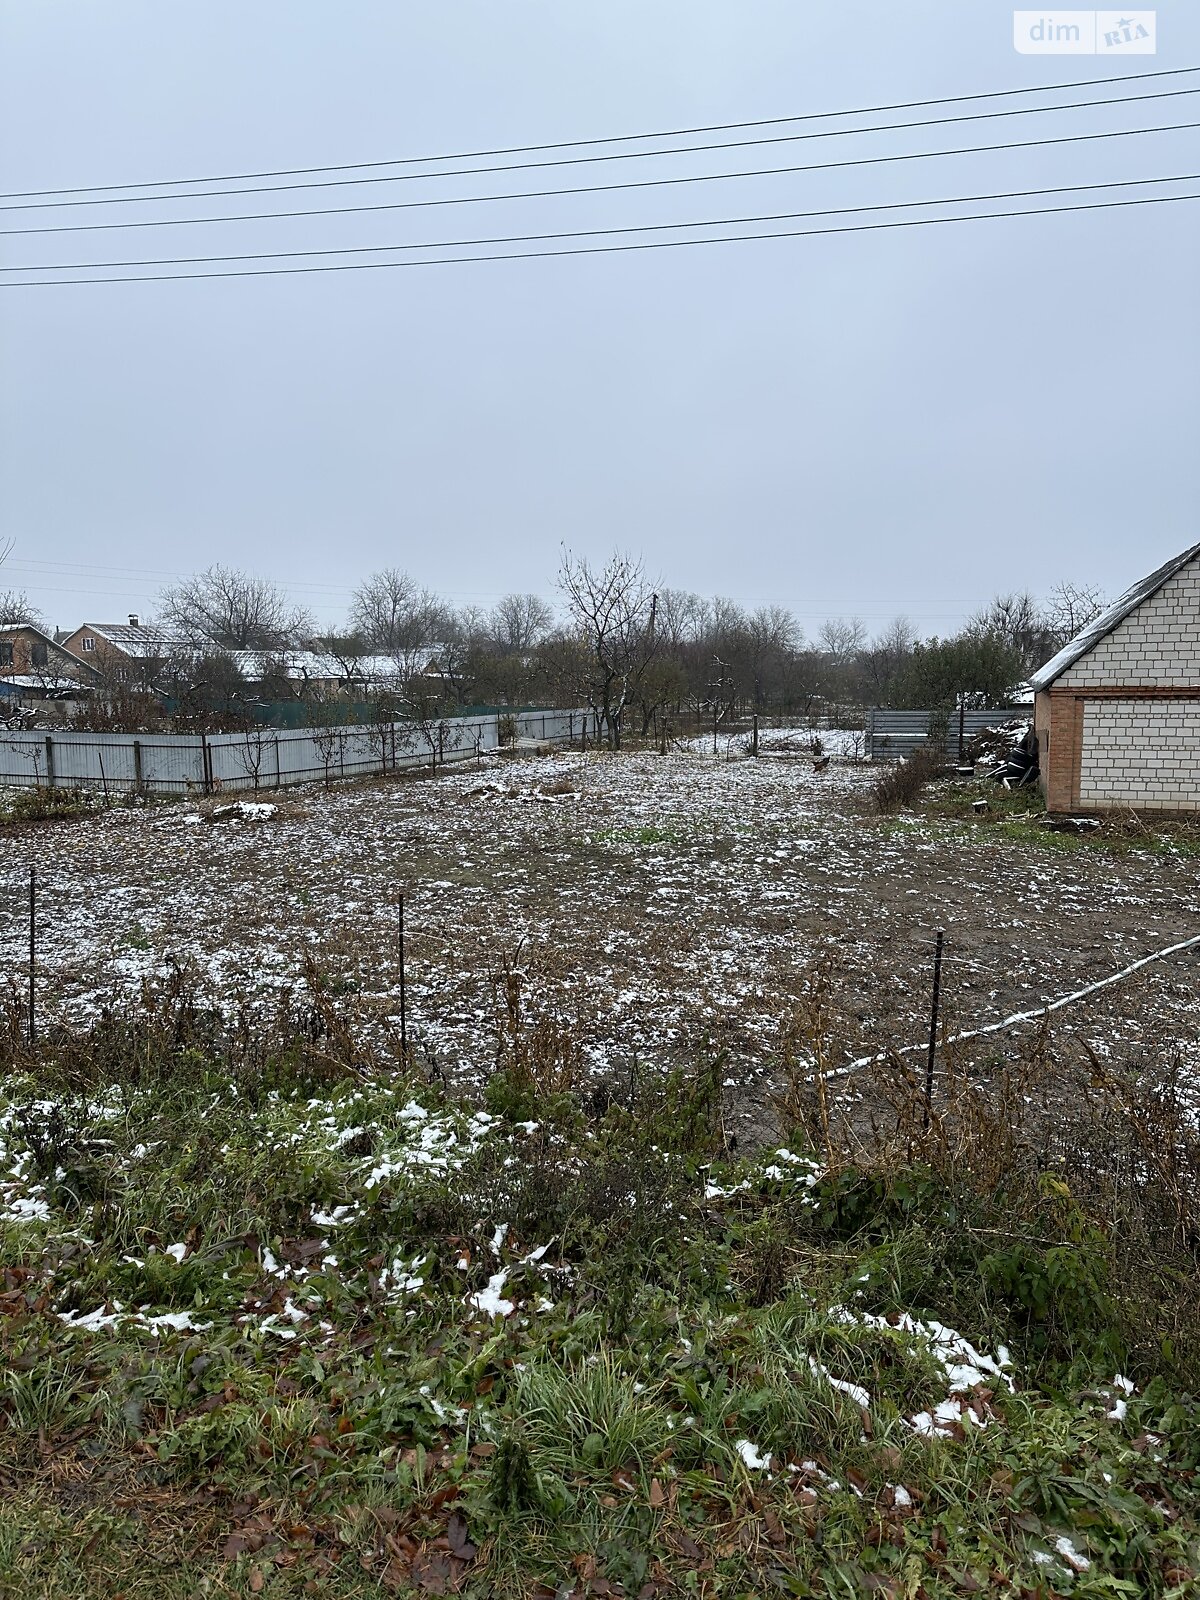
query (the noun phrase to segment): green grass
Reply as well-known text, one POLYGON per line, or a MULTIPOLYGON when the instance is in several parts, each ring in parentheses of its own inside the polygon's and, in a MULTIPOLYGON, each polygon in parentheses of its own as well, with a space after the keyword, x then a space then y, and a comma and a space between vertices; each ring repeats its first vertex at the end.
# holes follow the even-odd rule
POLYGON ((721 1136, 718 1063, 631 1087, 599 1106, 567 1085, 538 1095, 537 1062, 502 1063, 484 1106, 461 1102, 390 1063, 339 1046, 336 1023, 225 1029, 178 1004, 147 1023, 113 1020, 37 1059, 14 1057, 0 1093, 0 1263, 0 1591, 9 1597, 463 1593, 468 1596, 637 1595, 1188 1595, 1199 1580, 1200 1415, 1180 1381, 1180 1356, 1131 1355, 1139 1306, 1115 1274, 1107 1234, 1056 1177, 1020 1194, 983 1191, 920 1163, 825 1165, 792 1150, 731 1162, 721 1136), (950 1325, 988 1357, 1009 1346, 1011 1364, 971 1389, 981 1418, 928 1438, 911 1421, 949 1397, 951 1378, 930 1321, 950 1325), (1118 1419, 1113 1374, 1130 1358, 1139 1387, 1118 1419), (1055 1550, 1064 1536, 1090 1565, 1075 1573, 1055 1550))
POLYGON ((1105 855, 1151 854, 1158 857, 1191 859, 1200 856, 1200 835, 1194 823, 1185 820, 1148 817, 1140 821, 1125 812, 1102 817, 1098 828, 1081 833, 1055 831, 1043 825, 1045 802, 1037 787, 1008 790, 988 780, 959 781, 951 780, 931 786, 924 795, 918 814, 936 823, 959 823, 978 830, 983 838, 995 833, 1009 841, 1061 853, 1087 852, 1105 855), (987 801, 987 810, 979 814, 972 808, 979 799, 987 801))
POLYGON ((592 843, 613 847, 628 846, 679 845, 689 843, 697 836, 694 827, 689 827, 681 823, 670 825, 649 825, 601 830, 589 836, 592 843))

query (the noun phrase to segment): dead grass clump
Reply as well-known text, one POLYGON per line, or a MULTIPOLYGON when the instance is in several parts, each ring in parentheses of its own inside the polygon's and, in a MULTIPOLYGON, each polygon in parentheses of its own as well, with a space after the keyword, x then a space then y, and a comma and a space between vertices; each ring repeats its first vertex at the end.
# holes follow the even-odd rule
POLYGON ((875 810, 882 815, 915 804, 927 784, 942 773, 945 763, 941 754, 926 747, 919 747, 904 761, 888 765, 872 785, 871 796, 875 810))
POLYGON ((993 1305, 1024 1319, 1031 1338, 1055 1359, 1098 1348, 1142 1375, 1160 1371, 1191 1387, 1200 1379, 1200 1133, 1189 1075, 1176 1055, 1120 1064, 1079 1038, 1056 1039, 1046 1021, 1018 1043, 978 1061, 965 1045, 940 1049, 927 1120, 924 1057, 894 1053, 846 1079, 836 1070, 849 1053, 833 1043, 839 1020, 826 990, 816 979, 793 1029, 794 1052, 777 1106, 794 1139, 826 1154, 825 1186, 847 1237, 892 1236, 885 1275, 897 1279, 880 1297, 877 1310, 925 1299, 951 1321, 972 1298, 979 1318, 993 1305))
POLYGON ((190 967, 175 962, 165 979, 145 983, 136 1001, 117 993, 84 1032, 59 1024, 42 1033, 36 1046, 28 1042, 26 998, 12 986, 0 1011, 0 1056, 12 1073, 33 1073, 63 1094, 83 1094, 109 1088, 136 1090, 158 1086, 200 1084, 213 1073, 235 1084, 253 1103, 278 1083, 326 1084, 369 1071, 386 1071, 395 1061, 365 1044, 346 1004, 342 1003, 307 953, 304 960, 304 988, 283 990, 273 1005, 255 1007, 246 998, 225 995, 219 1004, 190 967))
POLYGON ((547 795, 565 795, 577 792, 577 786, 571 773, 562 773, 557 777, 540 784, 540 792, 547 795))
POLYGON ((517 1120, 534 1120, 545 1116, 548 1105, 574 1095, 584 1078, 584 1053, 582 1033, 577 1020, 563 1015, 546 998, 547 986, 531 984, 531 976, 523 964, 520 944, 514 952, 502 954, 498 969, 492 973, 493 1015, 496 1039, 496 1067, 487 1092, 490 1106, 517 1120))

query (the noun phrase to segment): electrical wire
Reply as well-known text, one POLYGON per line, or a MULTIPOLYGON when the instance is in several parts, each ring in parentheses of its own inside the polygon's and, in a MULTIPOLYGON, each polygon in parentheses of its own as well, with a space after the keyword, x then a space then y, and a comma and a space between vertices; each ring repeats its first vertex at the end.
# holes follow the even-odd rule
POLYGON ((1078 134, 923 152, 912 152, 726 173, 711 173, 544 190, 380 203, 353 206, 214 216, 0 229, 0 237, 11 237, 283 219, 412 209, 653 188, 887 164, 959 155, 1082 143, 1172 131, 1185 131, 1200 127, 1200 122, 1193 122, 1078 134))
POLYGON ((1168 176, 987 193, 801 211, 599 228, 382 245, 166 258, 139 258, 93 262, 32 264, 0 267, 0 273, 47 271, 69 272, 139 266, 208 264, 222 262, 281 260, 331 256, 377 254, 423 250, 477 247, 488 245, 536 242, 730 226, 925 207, 1086 192, 1200 180, 1200 171, 1168 176))
POLYGON ((694 239, 678 239, 597 246, 586 246, 554 251, 534 251, 472 256, 433 257, 415 261, 359 262, 309 266, 248 269, 203 273, 124 275, 104 278, 37 279, 0 283, 0 289, 49 286, 62 288, 74 285, 253 277, 401 269, 482 262, 510 261, 684 248, 696 246, 934 226, 1035 215, 1048 215, 1165 204, 1200 199, 1200 193, 1085 203, 1080 205, 1020 209, 955 217, 919 218, 817 229, 780 230, 744 235, 725 235, 694 239))
POLYGON ((394 174, 265 185, 234 189, 207 189, 185 194, 128 195, 85 199, 25 201, 0 206, 0 212, 37 209, 52 209, 185 200, 377 184, 435 180, 448 177, 488 175, 518 171, 529 171, 753 148, 771 144, 793 143, 956 124, 971 121, 1002 119, 1200 94, 1200 86, 1137 95, 989 111, 828 131, 818 130, 688 146, 561 158, 478 167, 453 168, 430 172, 394 174))
POLYGON ((1200 67, 1192 66, 999 90, 761 119, 525 145, 451 152, 434 155, 235 173, 212 174, 190 177, 0 193, 0 200, 7 200, 208 183, 248 181, 268 177, 304 176, 321 173, 365 170, 383 166, 429 164, 449 160, 475 160, 505 155, 528 154, 653 138, 676 138, 712 133, 914 109, 1081 88, 1100 87, 1115 83, 1134 83, 1200 72, 1200 67))

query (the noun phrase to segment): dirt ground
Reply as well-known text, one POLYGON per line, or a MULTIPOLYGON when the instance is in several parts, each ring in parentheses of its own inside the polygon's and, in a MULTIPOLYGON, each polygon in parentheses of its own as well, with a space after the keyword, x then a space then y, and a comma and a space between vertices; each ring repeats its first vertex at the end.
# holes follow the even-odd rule
MULTIPOLYGON (((397 893, 406 893, 410 1024, 432 1071, 480 1082, 494 1062, 497 980, 507 964, 523 974, 523 1005, 569 1019, 596 1075, 721 1051, 732 1127, 761 1127, 777 1073, 779 1044, 818 964, 827 963, 841 1002, 832 1062, 926 1036, 934 931, 946 930, 944 1004, 951 1026, 974 1027, 1083 987, 1160 948, 1200 933, 1200 861, 1156 850, 1062 849, 975 824, 922 816, 872 817, 864 799, 871 769, 836 761, 820 774, 797 758, 725 759, 696 752, 506 758, 423 777, 288 790, 239 820, 208 821, 188 802, 106 812, 80 822, 13 828, 0 835, 0 892, 6 972, 15 988, 25 988, 29 866, 39 874, 39 1004, 43 1017, 80 1021, 111 997, 132 994, 170 959, 190 965, 223 1001, 261 1003, 297 981, 307 949, 335 993, 379 1025, 398 1016, 397 893)), ((1197 952, 1184 952, 1060 1013, 1059 1024, 1128 1059, 1150 1045, 1197 1053, 1197 952)))

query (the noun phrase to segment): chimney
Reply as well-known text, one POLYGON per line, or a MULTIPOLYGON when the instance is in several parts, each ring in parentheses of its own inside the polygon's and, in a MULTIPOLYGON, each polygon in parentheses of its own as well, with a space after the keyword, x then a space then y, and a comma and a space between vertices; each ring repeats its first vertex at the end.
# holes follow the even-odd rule
POLYGON ((128 616, 129 625, 135 628, 139 626, 139 615, 135 613, 130 613, 128 616))

